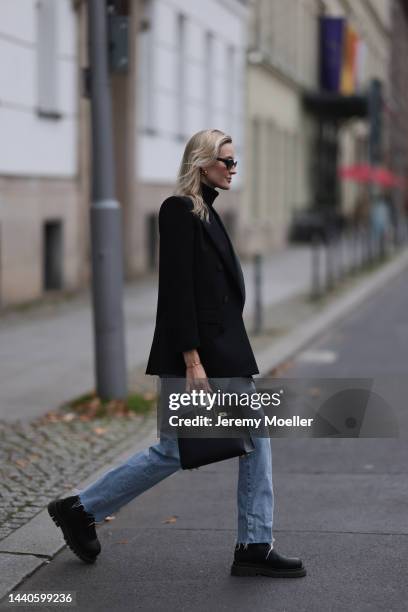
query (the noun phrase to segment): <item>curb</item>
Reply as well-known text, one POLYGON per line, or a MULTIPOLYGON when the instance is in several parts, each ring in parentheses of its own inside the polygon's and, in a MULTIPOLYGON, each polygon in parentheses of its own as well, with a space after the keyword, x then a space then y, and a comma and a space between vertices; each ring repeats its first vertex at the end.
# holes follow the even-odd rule
POLYGON ((336 299, 334 303, 330 304, 321 311, 299 325, 282 339, 277 341, 269 348, 259 351, 257 361, 260 373, 257 377, 267 377, 271 370, 277 367, 290 358, 302 348, 323 332, 346 316, 361 303, 375 293, 408 267, 408 250, 404 250, 401 254, 397 255, 392 261, 386 264, 379 270, 370 274, 369 278, 364 279, 355 287, 351 289, 344 295, 336 299))

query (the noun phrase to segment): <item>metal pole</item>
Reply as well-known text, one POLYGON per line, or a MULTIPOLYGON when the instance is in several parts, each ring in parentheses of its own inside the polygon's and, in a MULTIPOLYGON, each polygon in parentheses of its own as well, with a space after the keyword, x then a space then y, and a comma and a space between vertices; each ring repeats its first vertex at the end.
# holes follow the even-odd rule
POLYGON ((92 201, 90 216, 92 260, 92 286, 96 387, 98 395, 103 399, 123 399, 127 394, 127 377, 124 335, 123 294, 123 271, 121 207, 115 197, 115 186, 110 87, 108 69, 107 19, 105 2, 101 0, 88 0, 88 22, 92 143, 92 201))

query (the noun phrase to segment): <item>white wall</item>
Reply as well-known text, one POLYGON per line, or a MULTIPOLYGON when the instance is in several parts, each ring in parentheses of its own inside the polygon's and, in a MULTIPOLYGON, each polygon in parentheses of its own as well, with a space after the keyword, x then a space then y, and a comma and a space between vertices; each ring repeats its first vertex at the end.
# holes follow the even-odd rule
MULTIPOLYGON (((141 63, 138 82, 139 116, 138 162, 137 173, 141 182, 162 183, 174 183, 185 144, 190 136, 197 131, 209 128, 218 128, 231 134, 239 164, 243 164, 243 140, 245 85, 245 55, 248 11, 238 0, 190 0, 147 0, 147 6, 150 1, 151 29, 140 35, 141 63), (185 99, 181 101, 178 93, 178 40, 177 19, 180 12, 186 15, 184 57, 185 99), (210 68, 211 79, 207 78, 209 60, 205 52, 205 39, 207 30, 213 32, 213 64, 210 68), (232 44, 234 51, 233 67, 227 62, 228 49, 232 44), (179 128, 180 104, 182 104, 183 131, 181 135, 179 128), (208 108, 212 109, 209 117, 208 108), (150 127, 150 133, 145 132, 150 127)), ((239 177, 235 184, 239 187, 239 177)))
POLYGON ((38 60, 37 21, 38 2, 34 0, 0 0, 0 119, 1 144, 0 149, 0 175, 29 176, 71 177, 77 173, 77 96, 76 33, 75 15, 70 0, 59 0, 56 4, 56 59, 57 65, 56 76, 57 108, 60 118, 38 117, 38 82, 37 78, 38 60))

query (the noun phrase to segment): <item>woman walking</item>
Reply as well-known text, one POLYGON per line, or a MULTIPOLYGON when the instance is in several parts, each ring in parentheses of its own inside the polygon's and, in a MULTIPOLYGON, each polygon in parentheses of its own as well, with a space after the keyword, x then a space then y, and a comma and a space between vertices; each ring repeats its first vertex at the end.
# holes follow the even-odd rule
MULTIPOLYGON (((179 377, 185 380, 185 391, 200 388, 211 390, 209 380, 213 377, 226 377, 249 394, 256 389, 252 375, 259 372, 247 335, 242 316, 245 299, 245 286, 241 267, 226 230, 214 206, 219 193, 216 189, 229 190, 236 168, 232 138, 216 128, 195 133, 187 143, 180 166, 175 193, 162 203, 159 214, 160 247, 159 281, 156 323, 146 374, 158 375, 163 385, 168 377, 179 377)), ((63 532, 67 544, 84 562, 93 563, 102 549, 95 530, 95 525, 143 492, 181 468, 177 439, 162 434, 158 443, 132 456, 121 465, 109 471, 76 495, 51 502, 48 507, 50 515, 63 532)), ((274 548, 272 531, 274 500, 272 480, 272 462, 270 438, 253 436, 254 449, 251 453, 240 457, 237 494, 238 514, 237 536, 231 571, 233 575, 245 576, 258 574, 275 577, 299 577, 307 574, 300 558, 282 556, 274 548)))

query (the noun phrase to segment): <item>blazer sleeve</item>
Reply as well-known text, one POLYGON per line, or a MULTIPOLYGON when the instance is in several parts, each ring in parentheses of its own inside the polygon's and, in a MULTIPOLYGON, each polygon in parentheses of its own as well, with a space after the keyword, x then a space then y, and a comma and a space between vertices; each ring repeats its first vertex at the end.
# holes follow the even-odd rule
POLYGON ((159 232, 160 236, 159 253, 160 260, 159 275, 159 288, 164 301, 163 307, 166 333, 173 349, 179 353, 199 347, 200 341, 197 323, 196 303, 194 285, 194 252, 195 230, 194 219, 186 201, 176 196, 171 196, 162 203, 159 213, 159 232))

